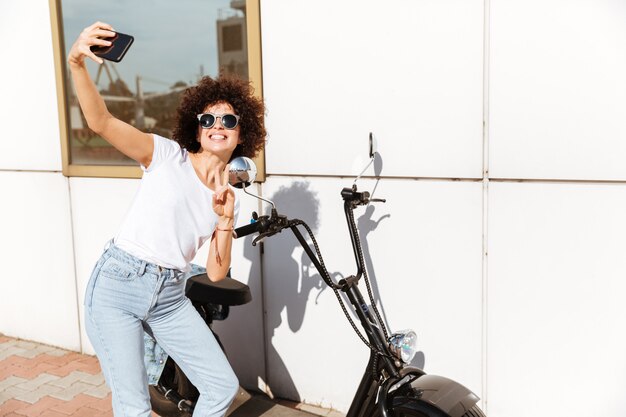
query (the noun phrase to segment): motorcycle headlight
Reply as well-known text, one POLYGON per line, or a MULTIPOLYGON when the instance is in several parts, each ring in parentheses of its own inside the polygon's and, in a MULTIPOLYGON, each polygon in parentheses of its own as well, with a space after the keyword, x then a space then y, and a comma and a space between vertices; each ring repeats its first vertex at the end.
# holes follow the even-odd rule
POLYGON ((410 363, 417 351, 417 334, 412 330, 406 330, 394 333, 389 339, 389 344, 392 351, 395 355, 405 363, 410 363))

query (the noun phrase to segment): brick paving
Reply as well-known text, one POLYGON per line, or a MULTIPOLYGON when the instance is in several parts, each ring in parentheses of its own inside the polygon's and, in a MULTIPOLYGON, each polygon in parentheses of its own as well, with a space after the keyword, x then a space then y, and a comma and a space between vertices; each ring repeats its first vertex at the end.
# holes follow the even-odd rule
MULTIPOLYGON (((111 394, 105 383, 96 357, 8 337, 0 334, 0 417, 112 417, 111 394)), ((231 417, 345 417, 342 413, 308 405, 279 400, 273 402, 261 396, 251 395, 243 391, 245 397, 232 412, 231 417)), ((159 417, 156 413, 152 413, 152 417, 159 417)))
POLYGON ((112 412, 110 391, 104 381, 97 359, 93 357, 31 342, 10 338, 0 334, 0 417, 112 417, 112 412))

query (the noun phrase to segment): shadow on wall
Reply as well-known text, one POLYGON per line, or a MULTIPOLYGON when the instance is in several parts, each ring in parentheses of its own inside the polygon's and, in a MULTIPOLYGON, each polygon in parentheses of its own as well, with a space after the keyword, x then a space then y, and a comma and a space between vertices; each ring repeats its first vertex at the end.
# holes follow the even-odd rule
MULTIPOLYGON (((378 308, 383 322, 390 333, 402 329, 396 329, 390 326, 381 297, 375 268, 372 259, 368 238, 371 232, 375 231, 384 219, 392 217, 387 213, 375 217, 376 211, 381 212, 385 212, 384 203, 373 203, 365 207, 365 210, 356 220, 357 227, 359 232, 365 265, 367 275, 370 281, 372 294, 374 303, 378 308)), ((380 176, 383 169, 383 161, 380 154, 376 152, 373 164, 376 181, 372 190, 370 190, 370 198, 385 198, 385 196, 377 196, 376 193, 380 180, 380 176)), ((410 365, 423 369, 425 365, 425 354, 418 350, 410 365)), ((387 300, 388 304, 393 300, 387 300)), ((393 250, 393 245, 390 249, 393 250)))
MULTIPOLYGON (((374 304, 378 307, 382 320, 389 333, 401 329, 396 329, 390 326, 381 298, 376 271, 373 264, 368 241, 368 235, 376 229, 384 219, 391 217, 391 214, 384 214, 374 220, 374 214, 377 209, 373 205, 369 205, 361 216, 356 219, 357 225, 361 239, 361 243, 365 264, 366 272, 370 282, 372 294, 374 300, 374 304)), ((410 365, 423 369, 425 365, 425 356, 423 352, 418 351, 412 361, 410 365)))
MULTIPOLYGON (((271 249, 279 255, 280 263, 272 265, 272 276, 265 278, 272 288, 280 288, 280 295, 268 294, 265 298, 271 298, 271 304, 266 306, 266 350, 267 366, 265 378, 273 393, 278 397, 296 401, 302 400, 291 375, 274 344, 274 333, 281 325, 285 316, 290 330, 294 333, 300 330, 304 320, 307 303, 312 291, 316 290, 315 299, 328 288, 304 251, 298 256, 300 244, 290 231, 285 231, 278 236, 272 237, 271 249)), ((282 187, 268 199, 275 203, 280 214, 304 220, 316 234, 319 225, 319 202, 317 193, 310 188, 310 183, 306 181, 297 181, 282 187)), ((384 213, 384 205, 377 206, 374 204, 356 211, 356 221, 360 234, 365 264, 370 281, 374 302, 379 308, 383 322, 391 332, 382 302, 374 266, 372 262, 368 238, 390 214, 377 215, 377 211, 384 213)), ((253 237, 246 237, 244 257, 254 260, 252 251, 257 251, 251 244, 253 237)), ((424 368, 425 358, 423 352, 418 352, 411 365, 424 368)), ((374 163, 375 176, 379 177, 382 170, 382 158, 377 154, 374 163)), ((335 283, 344 277, 338 272, 329 271, 335 283)), ((378 179, 371 192, 373 197, 380 180, 378 179)), ((301 227, 301 231, 310 244, 308 234, 301 227)), ((349 305, 348 300, 343 296, 345 304, 349 305)), ((352 318, 357 321, 356 316, 352 318)))
MULTIPOLYGON (((267 309, 266 325, 268 342, 267 347, 268 364, 267 369, 267 381, 276 396, 297 401, 301 400, 299 393, 288 370, 273 343, 274 332, 282 323, 282 314, 284 310, 290 330, 295 333, 300 329, 304 321, 305 311, 310 293, 314 290, 322 291, 323 283, 319 275, 311 275, 309 271, 313 267, 304 253, 302 259, 296 259, 295 254, 300 244, 290 231, 286 230, 278 236, 272 238, 272 250, 278 254, 281 260, 280 264, 271 266, 275 275, 265 278, 272 281, 271 287, 280 287, 280 297, 272 297, 273 303, 267 309)), ((310 183, 303 181, 298 181, 289 185, 279 188, 275 194, 269 197, 276 205, 279 213, 291 218, 298 218, 306 222, 315 233, 319 226, 319 202, 316 193, 310 189, 310 183)))

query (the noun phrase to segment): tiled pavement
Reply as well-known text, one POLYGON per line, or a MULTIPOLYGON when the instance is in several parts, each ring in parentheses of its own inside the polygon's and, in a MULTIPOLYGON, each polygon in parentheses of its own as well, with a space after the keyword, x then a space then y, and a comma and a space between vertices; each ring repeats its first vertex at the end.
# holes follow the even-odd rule
POLYGON ((13 417, 80 417, 84 416, 97 417, 112 416, 110 392, 105 384, 96 357, 84 355, 30 342, 13 339, 0 334, 0 416, 13 417))
MULTIPOLYGON (((94 357, 39 344, 7 337, 0 334, 0 417, 112 417, 110 392, 104 381, 97 359, 94 357)), ((307 405, 281 401, 280 405, 269 401, 264 398, 253 396, 236 409, 230 417, 315 417, 313 415, 328 417, 343 417, 342 413, 307 405)), ((153 416, 158 417, 154 412, 153 416)))

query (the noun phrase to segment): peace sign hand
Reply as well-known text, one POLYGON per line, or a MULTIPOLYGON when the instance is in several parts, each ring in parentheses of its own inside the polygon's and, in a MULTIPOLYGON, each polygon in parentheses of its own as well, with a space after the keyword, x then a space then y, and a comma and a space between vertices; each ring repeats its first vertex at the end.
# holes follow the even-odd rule
POLYGON ((212 200, 212 207, 214 211, 220 218, 220 223, 231 223, 228 227, 232 227, 232 221, 234 220, 234 212, 235 194, 229 186, 228 183, 230 165, 226 165, 224 170, 221 174, 219 168, 215 168, 214 178, 215 184, 215 191, 212 200))

